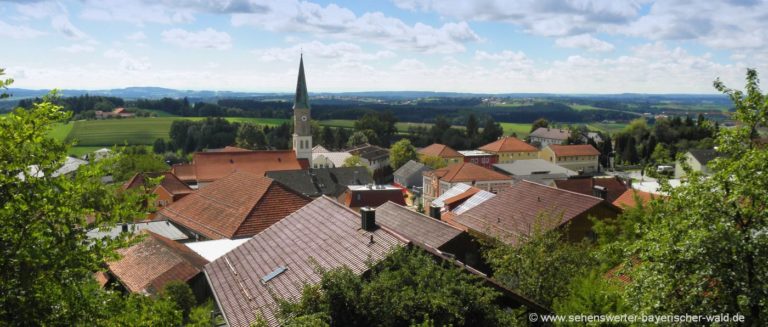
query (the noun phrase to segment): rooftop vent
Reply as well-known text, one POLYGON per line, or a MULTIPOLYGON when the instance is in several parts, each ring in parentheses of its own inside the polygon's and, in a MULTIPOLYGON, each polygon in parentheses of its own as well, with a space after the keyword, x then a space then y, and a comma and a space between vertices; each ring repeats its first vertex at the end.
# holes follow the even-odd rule
POLYGON ((441 208, 438 206, 434 204, 431 204, 429 210, 429 216, 432 218, 439 220, 441 219, 441 208))
POLYGON ((261 280, 262 284, 266 284, 268 282, 281 274, 287 270, 287 268, 282 266, 280 266, 268 274, 261 278, 261 280))

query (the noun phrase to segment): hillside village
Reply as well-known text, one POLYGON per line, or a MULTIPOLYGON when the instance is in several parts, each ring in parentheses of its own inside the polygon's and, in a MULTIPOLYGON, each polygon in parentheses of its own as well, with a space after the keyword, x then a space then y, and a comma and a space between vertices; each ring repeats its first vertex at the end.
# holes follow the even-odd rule
MULTIPOLYGON (((441 262, 452 263, 500 291, 505 306, 542 314, 552 312, 551 303, 544 304, 494 279, 492 265, 487 262, 482 243, 492 240, 519 247, 540 227, 543 214, 556 218, 543 228, 565 232, 563 242, 595 241, 594 223, 614 220, 623 212, 667 196, 655 179, 616 173, 599 163, 600 151, 590 144, 602 143, 597 133, 585 133, 583 144, 567 144, 572 132, 558 128, 540 127, 531 132, 528 143, 511 135, 473 149, 456 149, 437 143, 418 149, 407 143, 405 161, 392 166, 392 149, 366 144, 335 152, 313 143, 310 121, 311 112, 303 64, 301 60, 293 109, 292 150, 248 150, 234 145, 192 153, 192 161, 173 165, 170 171, 140 171, 121 186, 123 192, 137 191, 151 194, 153 203, 146 203, 147 215, 106 228, 93 228, 87 236, 95 240, 129 234, 145 235, 139 242, 119 250, 120 258, 105 263, 105 270, 93 273, 100 287, 149 296, 158 295, 170 282, 186 282, 199 303, 211 298, 215 304, 212 313, 221 323, 233 326, 249 326, 258 321, 279 326, 277 299, 296 300, 302 293, 302 285, 321 282, 323 270, 345 267, 361 276, 397 248, 414 248, 441 262)), ((713 150, 692 150, 685 155, 690 169, 679 168, 664 182, 676 186, 688 172, 709 173, 707 164, 719 155, 713 150)), ((55 175, 76 173, 77 166, 89 163, 72 157, 55 175)), ((97 161, 114 155, 106 148, 84 158, 97 161)), ((615 272, 606 272, 604 279, 615 279, 615 272)))

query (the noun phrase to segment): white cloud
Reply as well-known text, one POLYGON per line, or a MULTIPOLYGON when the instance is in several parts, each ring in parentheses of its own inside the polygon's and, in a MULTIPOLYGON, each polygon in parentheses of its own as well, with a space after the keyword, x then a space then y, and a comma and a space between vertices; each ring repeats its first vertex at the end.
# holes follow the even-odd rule
POLYGON ((232 24, 236 26, 253 26, 270 31, 285 32, 303 32, 334 37, 345 40, 362 40, 400 49, 430 53, 451 53, 465 51, 464 43, 477 41, 481 39, 466 22, 448 23, 435 27, 421 23, 409 25, 397 18, 391 17, 379 12, 366 12, 359 16, 350 10, 331 3, 324 7, 314 3, 287 0, 273 3, 269 10, 261 13, 237 14, 232 15, 232 24))
POLYGON ((105 58, 109 59, 113 59, 120 60, 117 62, 119 68, 125 71, 146 71, 151 69, 151 63, 147 57, 135 57, 129 54, 125 50, 112 49, 108 49, 103 54, 105 58))
POLYGON ((555 43, 558 47, 569 48, 579 48, 584 49, 589 51, 600 52, 605 52, 614 50, 614 45, 610 43, 596 38, 588 34, 579 35, 564 37, 556 39, 555 43))
POLYGON ((275 61, 294 62, 301 52, 305 53, 308 57, 324 59, 329 59, 341 61, 364 61, 386 59, 392 58, 396 56, 394 52, 386 50, 371 52, 365 52, 359 45, 346 42, 328 43, 324 43, 317 41, 301 43, 287 48, 278 48, 256 49, 251 52, 258 56, 260 61, 269 62, 275 61))
POLYGON ((616 0, 612 1, 592 0, 563 0, 545 1, 531 0, 511 1, 499 0, 477 1, 445 0, 394 0, 395 4, 401 8, 420 11, 433 11, 443 15, 466 20, 485 21, 500 21, 522 26, 529 32, 533 34, 547 36, 564 36, 588 33, 600 30, 605 26, 614 26, 626 23, 638 16, 642 4, 649 0, 616 0))
POLYGON ((92 52, 96 50, 93 46, 81 44, 72 44, 72 45, 64 47, 59 47, 57 48, 58 50, 70 53, 81 53, 92 52))
POLYGON ((162 32, 163 41, 186 48, 214 49, 221 50, 225 50, 231 48, 232 42, 230 35, 225 32, 220 32, 210 28, 198 31, 187 31, 183 29, 176 28, 162 32))
POLYGON ((144 40, 148 37, 142 32, 144 31, 140 31, 133 33, 126 36, 126 39, 133 41, 139 41, 144 40))
POLYGON ((4 22, 0 19, 0 36, 16 39, 29 39, 41 36, 47 33, 25 26, 11 25, 4 22))
POLYGON ((16 6, 16 11, 21 15, 20 19, 24 20, 35 19, 50 19, 50 26, 56 31, 73 40, 95 42, 89 35, 78 28, 71 23, 67 9, 62 3, 56 2, 42 1, 40 2, 23 3, 16 6))

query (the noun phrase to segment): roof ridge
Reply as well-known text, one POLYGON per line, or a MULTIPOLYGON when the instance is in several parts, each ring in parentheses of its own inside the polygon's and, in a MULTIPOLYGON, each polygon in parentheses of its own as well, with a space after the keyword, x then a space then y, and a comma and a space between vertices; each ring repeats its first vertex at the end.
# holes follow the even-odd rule
POLYGON ((411 210, 405 207, 393 202, 388 200, 386 204, 393 203, 391 204, 397 207, 401 210, 404 210, 418 215, 422 217, 431 221, 435 221, 440 223, 446 226, 448 226, 454 229, 459 230, 461 230, 445 222, 440 219, 435 219, 417 211, 411 210))
POLYGON ((532 184, 532 185, 544 187, 553 189, 570 193, 581 196, 585 196, 590 198, 597 199, 603 201, 604 199, 597 197, 572 191, 566 189, 562 189, 555 187, 547 185, 540 184, 526 180, 521 180, 521 182, 528 183, 532 184))

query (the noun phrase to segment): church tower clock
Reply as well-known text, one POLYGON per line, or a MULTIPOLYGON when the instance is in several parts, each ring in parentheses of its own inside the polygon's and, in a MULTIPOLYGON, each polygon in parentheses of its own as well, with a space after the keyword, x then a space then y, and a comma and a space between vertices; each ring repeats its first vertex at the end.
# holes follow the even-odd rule
POLYGON ((299 73, 293 107, 294 121, 293 146, 297 159, 308 159, 311 168, 312 146, 312 136, 310 126, 310 108, 303 63, 303 54, 300 59, 299 73))

